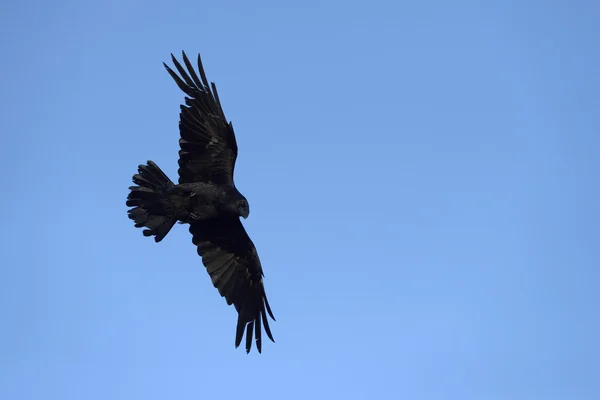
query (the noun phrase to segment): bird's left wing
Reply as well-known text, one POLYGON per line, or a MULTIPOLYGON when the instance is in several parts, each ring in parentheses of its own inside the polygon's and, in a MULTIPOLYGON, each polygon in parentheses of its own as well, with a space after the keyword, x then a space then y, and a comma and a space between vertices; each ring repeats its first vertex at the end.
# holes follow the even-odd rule
POLYGON ((256 338, 256 346, 260 354, 262 348, 261 329, 261 324, 270 340, 274 341, 268 322, 266 312, 275 321, 267 299, 263 283, 263 273, 259 258, 255 247, 237 216, 227 216, 190 224, 190 232, 193 236, 193 241, 211 278, 213 284, 229 305, 233 304, 238 313, 235 346, 239 347, 246 329, 246 352, 250 351, 252 343, 253 332, 256 338))

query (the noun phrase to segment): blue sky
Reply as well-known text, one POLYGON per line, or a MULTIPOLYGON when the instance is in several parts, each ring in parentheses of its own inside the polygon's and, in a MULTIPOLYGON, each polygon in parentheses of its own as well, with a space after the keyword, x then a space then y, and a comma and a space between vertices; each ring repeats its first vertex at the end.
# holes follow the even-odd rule
POLYGON ((600 62, 598 52, 600 5, 592 1, 275 2, 123 1, 102 2, 4 2, 0 7, 2 64, 0 168, 3 172, 0 290, 0 397, 4 399, 200 399, 204 398, 319 399, 600 399, 599 239, 600 62), (277 320, 271 326, 277 343, 265 342, 262 355, 233 348, 236 314, 213 287, 184 226, 177 226, 160 245, 143 236, 126 216, 125 198, 137 165, 151 159, 176 179, 179 104, 184 98, 161 64, 182 51, 202 54, 209 79, 216 82, 226 116, 233 121, 240 149, 235 181, 253 210, 245 225, 261 256, 269 299, 277 320))

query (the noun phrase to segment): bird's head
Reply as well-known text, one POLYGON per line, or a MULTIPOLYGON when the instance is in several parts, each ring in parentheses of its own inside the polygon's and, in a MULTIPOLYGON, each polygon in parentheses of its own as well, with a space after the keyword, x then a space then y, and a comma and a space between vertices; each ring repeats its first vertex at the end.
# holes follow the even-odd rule
POLYGON ((249 205, 246 199, 244 198, 237 202, 237 213, 242 217, 245 219, 249 216, 249 205))

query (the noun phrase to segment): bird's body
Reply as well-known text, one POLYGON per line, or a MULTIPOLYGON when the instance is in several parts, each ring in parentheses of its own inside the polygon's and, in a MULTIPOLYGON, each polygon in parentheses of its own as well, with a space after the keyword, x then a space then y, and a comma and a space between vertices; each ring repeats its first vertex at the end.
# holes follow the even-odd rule
POLYGON ((238 215, 237 210, 234 206, 245 199, 237 189, 233 186, 212 184, 197 182, 176 185, 167 191, 166 202, 172 207, 173 215, 179 222, 188 223, 205 220, 218 217, 227 214, 234 216, 238 215))
POLYGON ((274 320, 263 285, 263 270, 255 247, 240 221, 240 217, 247 218, 250 212, 248 201, 237 189, 233 180, 233 172, 238 150, 232 125, 226 121, 214 84, 209 86, 199 56, 198 63, 201 81, 184 52, 183 57, 187 72, 176 59, 172 58, 181 78, 165 65, 166 69, 178 85, 188 96, 181 108, 180 120, 179 183, 174 184, 152 160, 138 167, 138 173, 132 177, 135 185, 131 187, 126 204, 132 208, 127 212, 137 228, 144 228, 143 236, 153 236, 156 242, 161 242, 177 222, 188 224, 192 239, 214 285, 229 304, 233 304, 238 312, 238 319, 236 331, 236 347, 240 344, 245 330, 246 334, 246 352, 250 351, 253 336, 257 337, 256 344, 259 353, 262 345, 261 334, 263 326, 269 338, 273 341, 266 314, 274 320))

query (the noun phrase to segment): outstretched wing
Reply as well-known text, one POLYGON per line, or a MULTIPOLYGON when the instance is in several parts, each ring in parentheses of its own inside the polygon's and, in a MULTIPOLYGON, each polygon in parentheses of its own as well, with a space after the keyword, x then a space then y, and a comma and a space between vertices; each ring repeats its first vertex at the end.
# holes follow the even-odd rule
POLYGON ((261 323, 270 340, 274 342, 267 319, 266 312, 275 321, 267 299, 262 279, 263 275, 261 264, 255 247, 244 228, 239 218, 233 216, 212 219, 190 224, 190 230, 194 242, 214 285, 226 300, 228 305, 234 305, 238 313, 235 346, 239 347, 246 329, 246 353, 250 351, 254 333, 259 354, 262 348, 261 329, 261 323))
POLYGON ((220 103, 216 87, 214 83, 209 86, 202 64, 200 55, 198 55, 198 69, 202 80, 200 80, 186 54, 182 51, 183 59, 188 73, 171 53, 172 60, 181 77, 164 63, 165 67, 180 89, 186 93, 185 105, 181 105, 181 109, 179 126, 180 132, 179 171, 179 183, 202 182, 220 184, 233 184, 233 173, 238 150, 232 124, 227 122, 220 103))

